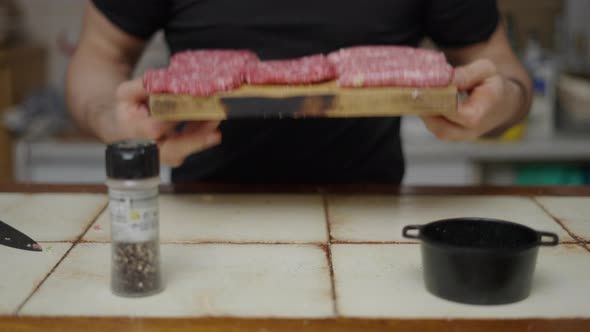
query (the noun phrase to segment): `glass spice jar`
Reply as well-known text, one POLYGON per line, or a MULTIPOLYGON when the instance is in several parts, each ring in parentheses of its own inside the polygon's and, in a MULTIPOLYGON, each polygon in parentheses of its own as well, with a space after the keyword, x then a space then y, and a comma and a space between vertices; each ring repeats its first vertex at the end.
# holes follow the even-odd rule
POLYGON ((112 244, 111 259, 111 290, 115 295, 127 297, 139 297, 153 295, 163 290, 163 285, 160 262, 159 219, 159 207, 158 203, 160 179, 159 174, 159 155, 157 146, 153 141, 127 140, 108 145, 106 151, 107 184, 109 195, 109 207, 111 219, 111 238, 112 244))

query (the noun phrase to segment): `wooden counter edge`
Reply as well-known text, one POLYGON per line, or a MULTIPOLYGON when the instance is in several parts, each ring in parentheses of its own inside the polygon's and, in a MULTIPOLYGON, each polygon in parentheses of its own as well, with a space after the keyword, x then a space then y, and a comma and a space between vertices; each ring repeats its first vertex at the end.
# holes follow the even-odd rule
MULTIPOLYGON (((161 193, 187 194, 198 193, 272 193, 331 194, 360 194, 423 195, 496 195, 519 196, 590 196, 590 186, 459 186, 405 186, 381 184, 340 184, 336 185, 330 184, 325 185, 305 184, 231 184, 209 183, 184 183, 186 184, 161 185, 161 193)), ((106 186, 102 184, 61 184, 39 183, 32 184, 28 183, 0 183, 0 192, 39 193, 106 193, 106 186)))
POLYGON ((537 332, 552 332, 556 331, 565 332, 586 332, 590 330, 590 319, 382 319, 344 318, 322 319, 240 318, 207 318, 140 318, 108 317, 66 317, 0 316, 0 332, 20 332, 37 331, 42 328, 44 332, 57 332, 82 331, 86 332, 103 331, 177 331, 204 331, 208 332, 231 331, 361 331, 374 331, 378 330, 435 332, 451 330, 456 331, 467 331, 490 332, 495 331, 518 332, 522 331, 537 332))

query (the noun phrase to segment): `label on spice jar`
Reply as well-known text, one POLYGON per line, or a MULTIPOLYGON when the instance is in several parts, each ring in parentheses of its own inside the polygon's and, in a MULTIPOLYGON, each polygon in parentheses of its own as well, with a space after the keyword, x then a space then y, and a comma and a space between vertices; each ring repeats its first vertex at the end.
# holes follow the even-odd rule
POLYGON ((158 198, 157 191, 134 193, 119 191, 109 190, 110 200, 109 205, 111 216, 111 232, 113 241, 130 242, 146 242, 157 238, 159 229, 158 224, 159 217, 158 212, 158 198))

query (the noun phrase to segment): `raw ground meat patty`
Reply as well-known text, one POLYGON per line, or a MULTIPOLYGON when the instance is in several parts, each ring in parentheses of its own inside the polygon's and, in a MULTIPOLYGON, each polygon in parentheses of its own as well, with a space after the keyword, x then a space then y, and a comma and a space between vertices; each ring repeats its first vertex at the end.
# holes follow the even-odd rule
POLYGON ((338 84, 343 87, 366 87, 370 86, 377 87, 389 86, 425 88, 430 87, 444 87, 450 84, 453 74, 453 70, 451 66, 447 65, 426 66, 402 67, 387 69, 373 70, 369 71, 360 69, 357 71, 352 70, 343 72, 338 79, 338 84))
POLYGON ((334 79, 336 76, 335 68, 324 55, 314 55, 295 59, 266 61, 250 64, 246 67, 245 81, 250 84, 256 84, 260 85, 267 84, 307 84, 320 82, 334 79))
POLYGON ((228 69, 230 68, 243 69, 246 64, 259 62, 259 59, 256 54, 247 50, 199 50, 195 51, 186 51, 177 53, 171 57, 169 69, 177 69, 212 68, 216 69, 220 67, 228 69))
POLYGON ((161 93, 184 94, 196 96, 210 96, 218 92, 226 91, 237 88, 243 83, 243 72, 234 70, 228 71, 219 70, 210 72, 169 70, 150 70, 145 72, 143 78, 143 83, 146 90, 150 93, 161 93))
POLYGON ((209 96, 219 92, 235 89, 245 82, 256 85, 286 85, 309 84, 337 79, 338 85, 344 87, 371 87, 386 86, 409 87, 441 87, 450 85, 453 75, 453 69, 448 63, 443 53, 437 51, 401 46, 357 46, 343 49, 333 52, 326 56, 319 54, 294 59, 262 61, 254 53, 247 50, 223 50, 219 49, 188 51, 178 53, 172 56, 168 69, 149 70, 144 75, 144 86, 149 93, 162 93, 185 94, 196 96, 209 96))
POLYGON ((171 59, 168 69, 146 71, 144 75, 144 86, 149 93, 162 93, 185 94, 196 96, 209 96, 222 91, 226 91, 237 88, 243 83, 246 66, 250 63, 259 61, 257 56, 250 51, 238 50, 200 50, 180 52, 174 55, 171 59))
POLYGON ((168 73, 167 69, 156 69, 152 70, 146 70, 143 75, 143 83, 144 87, 148 92, 153 93, 163 93, 167 92, 167 73, 168 73))
POLYGON ((401 60, 406 59, 415 59, 424 63, 447 63, 446 57, 443 53, 432 50, 415 48, 404 46, 356 46, 354 47, 346 48, 333 52, 328 55, 329 60, 336 65, 368 60, 386 60, 396 58, 401 60))
POLYGON ((328 55, 328 59, 335 65, 338 75, 338 85, 344 87, 392 86, 405 87, 441 87, 450 85, 453 75, 453 69, 448 63, 443 53, 437 51, 400 46, 359 46, 339 50, 328 55))
POLYGON ((213 74, 204 74, 197 71, 179 72, 169 71, 167 79, 167 91, 174 94, 184 94, 196 96, 210 96, 218 92, 227 91, 237 88, 242 84, 243 78, 242 72, 238 71, 232 71, 220 72, 213 74))

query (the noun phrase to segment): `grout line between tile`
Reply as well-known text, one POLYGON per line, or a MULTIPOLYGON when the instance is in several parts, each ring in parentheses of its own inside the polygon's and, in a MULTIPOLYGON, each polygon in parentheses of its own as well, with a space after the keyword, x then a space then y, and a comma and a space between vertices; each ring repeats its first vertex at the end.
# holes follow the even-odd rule
MULTIPOLYGON (((326 245, 326 242, 298 242, 276 241, 240 241, 208 240, 204 240, 202 241, 160 241, 160 244, 165 245, 171 244, 186 245, 218 244, 239 245, 317 245, 326 245)), ((101 240, 81 240, 77 243, 82 244, 93 244, 91 243, 102 244, 111 243, 111 241, 101 240)))
POLYGON ((93 218, 90 219, 90 221, 86 227, 78 237, 75 241, 75 244, 82 242, 84 237, 88 232, 92 226, 98 219, 103 212, 108 208, 108 201, 103 208, 98 211, 93 218))
POLYGON ((325 246, 325 251, 328 265, 329 269, 331 288, 333 311, 335 316, 338 317, 340 313, 338 305, 336 288, 335 279, 335 275, 333 265, 331 247, 332 239, 329 210, 328 203, 328 199, 327 195, 323 195, 323 203, 327 234, 327 243, 325 246))
POLYGON ((329 244, 319 245, 325 253, 328 265, 330 278, 331 287, 332 303, 332 308, 333 312, 336 317, 340 316, 339 308, 338 307, 336 290, 334 270, 332 260, 331 245, 329 244))
POLYGON ((13 313, 14 315, 18 315, 22 309, 49 277, 57 268, 61 263, 68 255, 71 251, 76 245, 76 243, 72 243, 70 247, 47 274, 45 276, 33 289, 31 292, 15 310, 13 313))
POLYGON ((97 211, 97 213, 91 218, 89 223, 83 231, 81 235, 79 237, 76 242, 79 242, 83 240, 84 236, 86 236, 88 232, 92 226, 98 219, 107 209, 109 205, 108 199, 107 201, 103 207, 97 211))
POLYGON ((35 241, 40 244, 42 243, 46 243, 50 244, 55 243, 74 243, 75 240, 38 240, 40 241, 35 241))
POLYGON ((324 194, 323 199, 324 215, 326 223, 327 235, 327 240, 328 244, 332 243, 333 239, 331 229, 330 211, 329 210, 328 196, 324 194))
POLYGON ((161 244, 167 245, 165 244, 190 245, 205 245, 209 244, 242 245, 316 245, 314 246, 321 245, 326 245, 322 242, 284 242, 276 241, 272 242, 258 241, 162 241, 161 244))
POLYGON ((403 241, 353 241, 340 240, 332 242, 332 244, 363 245, 387 245, 385 244, 394 245, 411 245, 420 244, 419 242, 403 241))
POLYGON ((586 243, 582 242, 583 243, 579 243, 575 244, 582 247, 580 248, 587 250, 589 253, 590 251, 590 245, 586 243))
MULTIPOLYGON (((90 220, 89 224, 85 228, 81 233, 73 242, 67 241, 65 242, 72 243, 70 247, 47 274, 45 276, 33 289, 31 292, 16 309, 13 313, 14 315, 18 315, 22 309, 44 283, 46 281, 65 259, 78 243, 80 243, 85 234, 87 233, 90 228, 108 206, 106 203, 90 220)), ((48 243, 55 243, 53 242, 45 242, 48 243)))
POLYGON ((551 213, 547 208, 536 199, 536 197, 532 197, 533 202, 538 206, 549 216, 565 230, 578 244, 582 244, 584 243, 584 239, 576 235, 565 226, 561 219, 551 213))
MULTIPOLYGON (((417 242, 413 242, 391 241, 380 241, 382 242, 376 241, 335 241, 330 244, 332 245, 336 244, 337 245, 418 245, 421 243, 417 242)), ((564 242, 559 242, 559 245, 569 245, 574 244, 578 245, 582 243, 578 241, 562 241, 564 242)))

